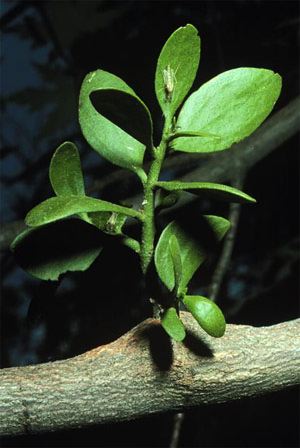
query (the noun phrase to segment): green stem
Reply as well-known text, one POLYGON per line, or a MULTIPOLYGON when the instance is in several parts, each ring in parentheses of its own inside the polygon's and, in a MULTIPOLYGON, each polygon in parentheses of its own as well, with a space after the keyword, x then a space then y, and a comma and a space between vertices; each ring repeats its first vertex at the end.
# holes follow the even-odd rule
POLYGON ((159 178, 160 173, 165 156, 171 124, 171 120, 167 119, 165 123, 162 139, 160 144, 155 152, 154 159, 149 171, 144 187, 144 192, 143 209, 144 219, 142 227, 142 238, 140 254, 142 270, 145 275, 153 256, 154 248, 155 229, 154 214, 154 191, 155 185, 159 178))
POLYGON ((124 236, 122 240, 122 243, 126 246, 133 250, 135 252, 139 254, 140 252, 140 245, 138 241, 132 238, 125 235, 124 236))

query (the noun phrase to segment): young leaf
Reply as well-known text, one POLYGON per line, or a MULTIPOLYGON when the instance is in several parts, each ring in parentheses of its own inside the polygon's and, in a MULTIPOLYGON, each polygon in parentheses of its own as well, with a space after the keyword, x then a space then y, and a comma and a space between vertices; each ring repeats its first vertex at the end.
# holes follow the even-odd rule
POLYGON ((200 58, 200 39, 198 32, 194 26, 189 24, 184 27, 178 28, 169 38, 162 49, 158 59, 155 77, 155 90, 158 101, 165 116, 173 116, 189 91, 192 85, 196 75, 200 58))
POLYGON ((174 272, 175 288, 176 294, 180 292, 179 289, 180 284, 182 276, 182 264, 180 252, 180 249, 178 241, 175 235, 172 235, 169 241, 169 247, 172 261, 173 265, 174 272))
POLYGON ((152 147, 152 123, 150 113, 146 106, 126 83, 116 76, 103 70, 98 70, 88 74, 84 79, 81 88, 79 102, 79 121, 84 136, 92 148, 109 161, 121 167, 140 172, 146 146, 152 147))
POLYGON ((89 268, 90 266, 100 253, 102 249, 102 234, 92 226, 78 219, 69 219, 71 220, 61 221, 44 226, 32 229, 27 229, 17 236, 13 242, 11 248, 15 255, 17 261, 22 268, 33 276, 43 280, 57 280, 61 274, 70 271, 83 271, 89 268))
POLYGON ((175 308, 171 307, 166 310, 163 315, 161 321, 162 326, 169 336, 175 340, 179 342, 180 342, 184 339, 186 335, 184 326, 179 317, 175 308))
POLYGON ((179 292, 183 291, 199 266, 203 263, 207 255, 207 241, 202 241, 209 238, 202 238, 208 233, 209 237, 214 236, 215 240, 220 241, 228 230, 230 225, 229 221, 221 217, 208 215, 203 217, 203 222, 199 223, 199 239, 191 235, 181 226, 174 221, 168 224, 161 234, 155 250, 154 258, 156 269, 161 280, 171 292, 174 288, 175 282, 174 267, 169 242, 173 234, 176 238, 178 243, 181 258, 182 270, 181 280, 179 284, 179 292))
POLYGON ((85 212, 113 212, 120 213, 127 216, 131 216, 139 219, 143 219, 141 213, 135 210, 105 201, 90 197, 82 196, 73 196, 62 196, 49 198, 36 206, 28 213, 25 219, 26 224, 31 227, 39 226, 77 214, 85 212))
POLYGON ((201 131, 217 135, 221 138, 183 137, 177 138, 172 141, 171 145, 174 150, 186 152, 210 152, 223 150, 230 147, 234 143, 238 142, 251 134, 266 118, 272 110, 279 96, 281 89, 281 76, 267 69, 249 68, 237 68, 220 74, 203 85, 187 99, 180 112, 177 122, 177 126, 181 132, 190 131, 201 131))
POLYGON ((79 195, 84 196, 85 192, 84 183, 79 154, 77 147, 72 142, 63 142, 56 150, 51 160, 49 170, 49 175, 51 184, 54 191, 57 196, 79 195))
POLYGON ((224 335, 225 330, 226 326, 226 322, 223 314, 219 307, 215 303, 208 299, 204 297, 200 296, 185 296, 183 302, 186 307, 197 321, 202 328, 210 335, 214 337, 220 337, 224 335))
POLYGON ((159 187, 164 189, 168 191, 180 191, 184 190, 197 195, 205 197, 210 197, 230 202, 236 202, 240 203, 249 202, 254 203, 257 201, 247 194, 235 188, 225 185, 206 182, 190 182, 170 181, 166 182, 160 181, 155 184, 159 187))

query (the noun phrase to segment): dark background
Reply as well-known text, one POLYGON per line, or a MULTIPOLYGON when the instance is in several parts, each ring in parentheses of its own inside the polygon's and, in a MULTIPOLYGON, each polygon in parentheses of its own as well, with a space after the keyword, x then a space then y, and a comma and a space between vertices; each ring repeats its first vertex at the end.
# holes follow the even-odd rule
MULTIPOLYGON (((52 153, 62 141, 71 140, 78 144, 88 187, 94 196, 113 200, 124 199, 136 193, 138 186, 133 176, 119 176, 117 182, 101 190, 95 181, 111 175, 116 169, 91 151, 81 135, 77 120, 77 100, 82 79, 88 71, 100 68, 110 71, 125 80, 147 104, 153 115, 157 140, 161 129, 162 117, 154 95, 153 82, 157 57, 166 39, 177 27, 190 23, 197 27, 202 40, 201 60, 195 88, 222 71, 241 66, 265 67, 278 72, 283 76, 283 89, 275 110, 282 108, 299 94, 299 3, 295 1, 241 1, 234 1, 5 1, 1 2, 1 27, 2 31, 1 58, 2 121, 1 180, 1 220, 3 229, 22 219, 31 207, 51 195, 47 172, 52 153)), ((1 315, 2 367, 24 365, 69 357, 116 338, 151 313, 143 294, 136 259, 125 249, 115 248, 114 257, 109 254, 99 258, 88 272, 65 276, 60 284, 35 280, 18 267, 9 249, 4 245, 1 254, 2 291, 1 296, 2 310, 1 315)), ((243 207, 233 255, 219 298, 219 304, 224 309, 228 322, 256 325, 269 325, 298 317, 299 278, 299 140, 298 135, 279 147, 248 172, 244 189, 258 200, 258 205, 243 207)), ((254 399, 216 406, 210 406, 188 411, 183 424, 180 446, 223 447, 296 447, 299 442, 299 402, 296 390, 289 390, 254 399)), ((168 446, 171 437, 173 414, 146 418, 138 421, 39 436, 5 439, 2 446, 168 446)), ((213 262, 194 278, 193 287, 195 291, 205 291, 214 266, 213 262)), ((228 214, 228 207, 212 202, 201 206, 206 212, 228 214)))

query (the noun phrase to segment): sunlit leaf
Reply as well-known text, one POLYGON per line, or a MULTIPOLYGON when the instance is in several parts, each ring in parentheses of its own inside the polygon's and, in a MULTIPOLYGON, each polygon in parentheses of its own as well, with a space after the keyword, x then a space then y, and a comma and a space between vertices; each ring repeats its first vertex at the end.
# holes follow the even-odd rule
POLYGON ((210 335, 214 337, 222 337, 225 331, 226 325, 225 319, 223 314, 219 307, 212 301, 204 297, 200 296, 185 296, 183 302, 186 307, 197 321, 202 328, 210 335))
POLYGON ((146 146, 152 147, 152 123, 149 111, 145 105, 128 85, 118 77, 101 69, 88 74, 84 79, 81 88, 79 102, 79 121, 84 136, 92 148, 109 161, 121 167, 137 172, 141 169, 146 146))
POLYGON ((84 196, 85 192, 84 183, 79 154, 77 147, 72 142, 65 142, 59 146, 52 157, 49 169, 49 175, 51 184, 54 191, 57 196, 79 195, 84 196))
POLYGON ((238 142, 251 134, 266 118, 272 110, 279 96, 281 89, 281 76, 267 69, 249 68, 243 67, 227 71, 215 77, 203 85, 187 99, 182 108, 178 117, 177 124, 179 131, 196 131, 207 132, 219 136, 219 138, 207 137, 180 137, 173 140, 171 145, 174 150, 189 152, 210 152, 223 150, 230 147, 234 143, 238 142))
POLYGON ((61 196, 59 197, 53 197, 46 200, 34 207, 26 216, 25 221, 27 225, 33 227, 42 225, 78 214, 86 212, 114 212, 137 218, 142 219, 141 213, 135 210, 105 201, 90 197, 80 196, 61 196))
POLYGON ((213 183, 205 182, 190 182, 170 181, 166 182, 164 181, 160 181, 155 184, 162 189, 169 191, 187 191, 202 197, 210 197, 225 201, 232 202, 237 202, 241 203, 248 202, 256 202, 256 200, 247 194, 235 188, 225 185, 213 183))
POLYGON ((192 25, 188 25, 178 28, 169 38, 162 49, 158 59, 155 77, 155 90, 158 101, 165 116, 173 116, 176 111, 186 96, 192 85, 196 75, 200 58, 200 40, 197 29, 192 25))

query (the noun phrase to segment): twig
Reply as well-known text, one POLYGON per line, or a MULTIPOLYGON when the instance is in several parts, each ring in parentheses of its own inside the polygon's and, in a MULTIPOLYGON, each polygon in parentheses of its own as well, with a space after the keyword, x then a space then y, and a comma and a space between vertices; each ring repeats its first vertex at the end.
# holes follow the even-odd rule
MULTIPOLYGON (((237 231, 241 208, 241 204, 237 203, 231 203, 229 211, 229 220, 231 224, 230 230, 226 236, 221 254, 218 261, 216 268, 214 272, 209 290, 209 298, 215 302, 229 264, 232 253, 234 247, 235 239, 237 231)), ((244 174, 238 174, 235 181, 232 183, 235 188, 242 189, 244 177, 244 174)))
POLYGON ((176 413, 174 417, 174 423, 172 437, 170 445, 170 448, 178 448, 179 444, 180 435, 182 426, 184 420, 185 414, 181 412, 177 413, 176 413))

